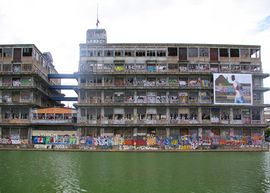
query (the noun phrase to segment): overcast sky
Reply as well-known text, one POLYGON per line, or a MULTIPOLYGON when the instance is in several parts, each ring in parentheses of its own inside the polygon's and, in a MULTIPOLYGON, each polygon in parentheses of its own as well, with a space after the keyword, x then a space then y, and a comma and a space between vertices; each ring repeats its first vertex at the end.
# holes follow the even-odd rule
MULTIPOLYGON (((264 72, 270 73, 270 0, 98 0, 100 28, 106 28, 108 39, 108 43, 205 43, 228 44, 253 44, 262 46, 262 59, 264 72)), ((79 43, 85 43, 86 37, 86 29, 95 28, 97 13, 97 0, 10 0, 0 0, 0 44, 33 43, 43 52, 50 51, 53 57, 56 68, 60 73, 72 73, 78 69, 79 57, 79 43)), ((270 78, 265 80, 265 86, 270 87, 270 78)), ((270 93, 268 92, 265 102, 270 103, 270 93)))

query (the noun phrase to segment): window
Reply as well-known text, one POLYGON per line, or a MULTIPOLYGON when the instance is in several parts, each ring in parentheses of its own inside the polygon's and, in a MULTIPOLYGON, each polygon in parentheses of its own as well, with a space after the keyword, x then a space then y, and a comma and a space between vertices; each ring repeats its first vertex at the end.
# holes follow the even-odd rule
POLYGON ((198 48, 190 48, 189 47, 188 52, 189 57, 198 57, 198 48))
POLYGON ((145 56, 145 51, 141 50, 137 50, 139 51, 136 51, 136 55, 137 57, 141 57, 145 56))
POLYGON ((31 100, 31 92, 23 91, 21 93, 21 102, 30 102, 31 100))
POLYGON ((3 72, 11 72, 12 66, 11 68, 11 64, 3 64, 3 72))
POLYGON ((2 57, 2 48, 0 48, 0 57, 2 57))
POLYGON ((86 78, 81 78, 80 80, 81 84, 85 84, 86 82, 86 78))
POLYGON ((248 58, 249 56, 249 49, 242 49, 240 50, 241 56, 241 58, 248 58))
POLYGON ((210 61, 213 62, 217 62, 218 60, 218 48, 210 48, 210 61))
POLYGON ((108 57, 112 57, 113 55, 113 51, 111 50, 106 50, 105 52, 104 50, 104 55, 108 57))
POLYGON ((260 50, 258 49, 250 49, 250 57, 253 58, 260 58, 260 50))
POLYGON ((202 108, 202 120, 210 120, 210 109, 208 108, 202 108))
POLYGON ((32 70, 32 64, 22 64, 22 71, 27 72, 33 71, 32 70))
POLYGON ((81 112, 81 116, 84 117, 86 116, 86 109, 85 108, 81 108, 80 110, 81 112))
POLYGON ((123 56, 123 51, 117 50, 115 52, 115 56, 119 57, 122 56, 123 56))
POLYGON ((187 61, 187 48, 179 48, 179 60, 182 61, 187 61))
POLYGON ((12 48, 4 48, 3 51, 3 57, 11 57, 12 55, 12 48))
POLYGON ((166 51, 164 50, 157 50, 157 56, 160 57, 165 57, 166 55, 166 51))
POLYGON ((198 101, 198 93, 196 92, 190 92, 189 95, 189 103, 197 103, 198 101))
POLYGON ((228 57, 229 56, 228 49, 226 48, 220 48, 219 52, 220 50, 220 57, 228 57))
POLYGON ((31 48, 23 48, 23 55, 24 57, 27 56, 25 57, 32 56, 33 49, 31 48))
POLYGON ((104 110, 104 119, 107 120, 113 120, 113 108, 109 108, 105 107, 104 110))
POLYGON ((5 77, 3 77, 2 81, 2 85, 5 86, 11 86, 12 85, 12 81, 11 77, 7 76, 5 77))
POLYGON ((156 56, 155 50, 148 50, 147 52, 147 56, 156 56))
POLYGON ((179 67, 179 65, 175 63, 172 63, 168 64, 168 70, 170 71, 177 72, 179 67))
POLYGON ((13 72, 16 73, 20 73, 21 71, 21 64, 13 64, 13 72))
POLYGON ((229 109, 224 109, 226 108, 219 110, 221 111, 220 114, 221 121, 228 121, 229 119, 229 109))
POLYGON ((168 56, 177 56, 177 48, 175 47, 169 47, 168 50, 168 56))
POLYGON ((233 109, 233 120, 241 120, 241 110, 239 109, 233 109))
POLYGON ((97 55, 98 57, 103 56, 103 51, 102 50, 98 50, 97 53, 97 55))
POLYGON ((239 49, 230 49, 230 57, 239 57, 239 49))
POLYGON ((209 55, 209 49, 207 48, 199 48, 199 53, 200 57, 208 57, 209 55))
POLYGON ((125 52, 125 56, 129 57, 134 56, 134 52, 132 51, 126 50, 125 52))
POLYGON ((258 108, 254 109, 252 109, 252 120, 260 120, 260 109, 258 108))
POLYGON ((21 109, 20 116, 21 114, 21 119, 28 119, 28 111, 29 113, 28 109, 21 109))

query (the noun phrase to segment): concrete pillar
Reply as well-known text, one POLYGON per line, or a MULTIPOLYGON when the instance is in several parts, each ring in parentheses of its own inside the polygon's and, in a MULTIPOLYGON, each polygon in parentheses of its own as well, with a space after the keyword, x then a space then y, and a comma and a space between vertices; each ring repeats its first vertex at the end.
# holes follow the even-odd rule
POLYGON ((100 136, 104 136, 104 128, 100 128, 100 136))
POLYGON ((135 89, 134 94, 134 103, 137 103, 137 97, 136 99, 137 95, 137 91, 135 89))
POLYGON ((101 93, 101 103, 104 103, 104 90, 102 90, 101 93))
POLYGON ((166 122, 169 123, 170 123, 170 108, 168 106, 166 109, 166 122))
POLYGON ((198 128, 198 132, 199 144, 203 143, 202 142, 202 128, 198 128))
POLYGON ((77 145, 81 144, 80 143, 80 139, 82 135, 81 128, 77 128, 76 135, 77 141, 77 145))
POLYGON ((30 126, 28 129, 28 140, 29 144, 32 144, 32 128, 30 126))
POLYGON ((229 114, 229 123, 233 123, 233 109, 234 108, 230 107, 229 114))
POLYGON ((170 128, 166 128, 166 137, 169 137, 170 135, 170 128))
POLYGON ((133 137, 136 136, 137 136, 137 132, 138 132, 137 128, 134 128, 133 131, 133 137))
POLYGON ((101 115, 100 113, 101 117, 101 122, 102 122, 104 118, 104 113, 105 115, 104 111, 104 107, 101 107, 101 115))
POLYGON ((133 123, 136 124, 138 120, 137 109, 137 107, 134 107, 133 110, 133 115, 134 119, 133 123))
POLYGON ((0 126, 0 138, 2 138, 2 128, 0 126))
POLYGON ((262 107, 260 110, 260 123, 263 124, 265 123, 264 114, 264 109, 262 107))
POLYGON ((201 107, 198 107, 198 122, 201 123, 202 123, 202 111, 201 107))

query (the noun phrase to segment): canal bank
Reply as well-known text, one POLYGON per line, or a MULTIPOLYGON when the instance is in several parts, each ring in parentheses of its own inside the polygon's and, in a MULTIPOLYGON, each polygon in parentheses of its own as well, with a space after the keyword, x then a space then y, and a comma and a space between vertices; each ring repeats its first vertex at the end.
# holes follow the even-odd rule
POLYGON ((218 147, 219 146, 201 146, 194 149, 189 148, 191 147, 185 146, 181 146, 173 148, 169 147, 157 148, 159 147, 135 146, 129 147, 125 146, 103 147, 99 147, 83 146, 75 145, 71 146, 57 145, 51 146, 53 145, 0 145, 0 151, 45 151, 54 152, 52 151, 59 152, 270 152, 270 144, 267 143, 262 146, 234 146, 236 147, 230 146, 226 147, 222 146, 218 147))

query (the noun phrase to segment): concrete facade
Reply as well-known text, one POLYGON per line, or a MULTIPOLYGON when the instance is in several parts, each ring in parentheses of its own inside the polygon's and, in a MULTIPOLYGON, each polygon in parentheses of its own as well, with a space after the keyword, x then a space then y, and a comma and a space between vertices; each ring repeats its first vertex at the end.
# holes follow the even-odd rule
POLYGON ((32 118, 32 108, 57 106, 61 103, 53 101, 49 97, 59 94, 59 91, 49 89, 50 85, 62 84, 59 80, 48 80, 47 75, 50 73, 57 73, 54 67, 52 57, 49 52, 42 53, 34 44, 14 44, 10 45, 0 45, 0 135, 1 143, 21 144, 25 143, 26 144, 31 143, 32 130, 33 126, 31 122, 32 118))
POLYGON ((181 44, 177 43, 159 44, 130 43, 118 44, 105 43, 106 29, 88 30, 86 43, 80 44, 80 62, 78 72, 79 77, 78 122, 78 127, 82 135, 86 137, 119 136, 129 139, 145 139, 149 137, 167 137, 176 138, 185 136, 200 143, 214 143, 218 145, 226 145, 231 143, 252 144, 261 144, 263 140, 263 130, 266 126, 264 119, 263 110, 267 106, 264 102, 263 93, 269 89, 263 86, 263 79, 269 75, 262 72, 261 49, 259 45, 234 45, 212 44, 181 44), (241 91, 247 99, 241 104, 236 102, 235 92, 240 92, 231 79, 231 75, 242 79, 241 91), (220 83, 218 76, 222 76, 227 85, 220 83), (228 89, 228 91, 219 91, 220 88, 228 89))

